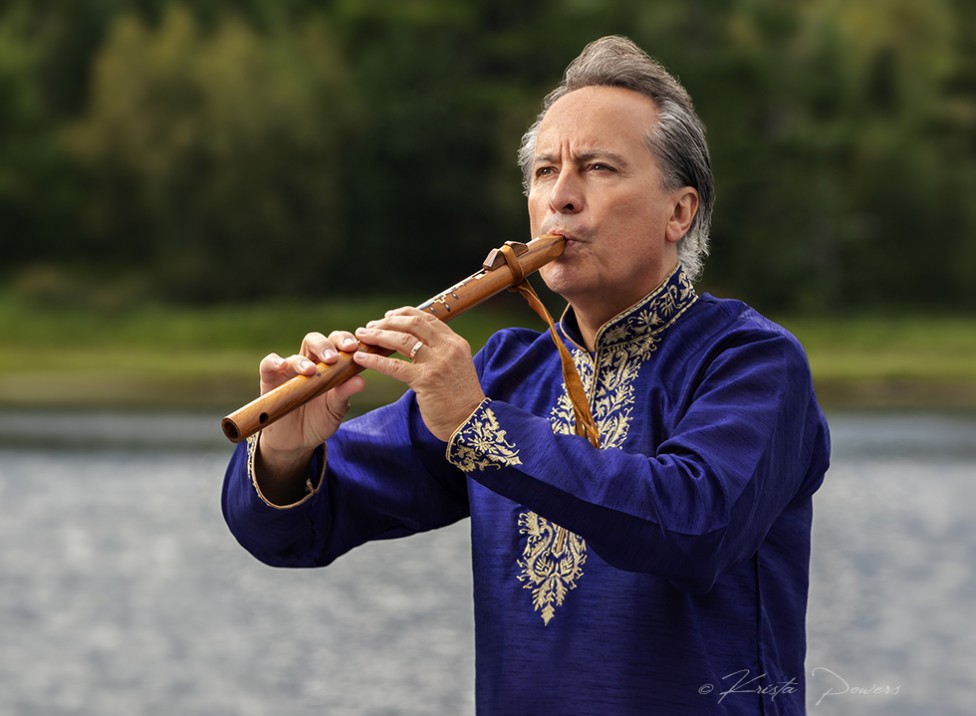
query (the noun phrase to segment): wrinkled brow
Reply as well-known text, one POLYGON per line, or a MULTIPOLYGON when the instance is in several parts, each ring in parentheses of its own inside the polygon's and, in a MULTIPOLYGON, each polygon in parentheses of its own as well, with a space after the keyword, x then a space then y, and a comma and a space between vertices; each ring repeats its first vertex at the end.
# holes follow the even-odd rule
MULTIPOLYGON (((572 161, 578 165, 583 165, 593 161, 598 161, 603 160, 621 166, 626 166, 630 164, 623 156, 615 152, 608 150, 592 150, 572 155, 572 161)), ((533 165, 546 164, 557 164, 561 163, 562 159, 561 155, 553 153, 541 153, 535 156, 533 165)))

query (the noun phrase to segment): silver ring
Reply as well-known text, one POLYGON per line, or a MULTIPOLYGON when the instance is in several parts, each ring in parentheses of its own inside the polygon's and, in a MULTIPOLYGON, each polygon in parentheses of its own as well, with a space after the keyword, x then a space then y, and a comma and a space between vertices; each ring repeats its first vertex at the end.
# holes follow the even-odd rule
POLYGON ((409 357, 412 361, 414 359, 422 347, 426 345, 420 340, 418 340, 411 349, 409 353, 409 357))

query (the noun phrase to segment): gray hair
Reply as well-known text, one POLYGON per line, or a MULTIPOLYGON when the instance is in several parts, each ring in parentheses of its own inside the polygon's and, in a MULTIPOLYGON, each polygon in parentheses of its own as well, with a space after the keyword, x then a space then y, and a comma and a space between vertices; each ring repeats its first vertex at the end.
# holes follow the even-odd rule
POLYGON ((641 93, 653 101, 658 110, 658 122, 649 129, 646 139, 647 146, 657 160, 662 173, 665 190, 673 190, 689 185, 697 190, 699 198, 698 210, 688 231, 677 243, 678 258, 692 280, 699 278, 708 249, 709 230, 714 202, 714 186, 704 126, 696 113, 690 96, 676 78, 629 39, 621 36, 607 36, 588 44, 581 53, 567 68, 562 82, 544 98, 542 110, 523 137, 518 153, 518 161, 523 173, 523 187, 528 191, 538 132, 545 114, 555 101, 574 90, 591 86, 621 87, 641 93))

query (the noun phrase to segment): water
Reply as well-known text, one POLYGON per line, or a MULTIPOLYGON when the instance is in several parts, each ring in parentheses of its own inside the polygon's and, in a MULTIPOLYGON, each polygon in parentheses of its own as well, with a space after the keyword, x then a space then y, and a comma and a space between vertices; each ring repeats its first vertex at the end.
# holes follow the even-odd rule
MULTIPOLYGON (((233 541, 219 514, 219 488, 228 450, 213 416, 39 414, 0 416, 0 711, 20 716, 115 715, 251 716, 473 714, 473 656, 468 531, 465 523, 434 533, 363 547, 325 570, 276 570, 257 563, 233 541)), ((963 715, 976 709, 972 606, 976 600, 972 556, 976 551, 976 526, 969 513, 976 500, 976 415, 833 415, 834 465, 817 499, 809 626, 808 705, 810 714, 963 715)))
POLYGON ((972 568, 976 545, 976 525, 971 514, 976 502, 976 416, 920 415, 845 415, 832 417, 833 465, 816 499, 808 637, 807 669, 810 713, 958 716, 976 713, 976 618, 976 574, 972 568), (844 691, 848 693, 824 695, 827 691, 844 691))

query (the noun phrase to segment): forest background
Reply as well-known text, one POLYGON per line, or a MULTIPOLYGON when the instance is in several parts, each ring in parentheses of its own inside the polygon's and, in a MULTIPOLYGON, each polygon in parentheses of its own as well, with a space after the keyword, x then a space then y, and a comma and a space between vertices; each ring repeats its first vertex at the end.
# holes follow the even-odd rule
POLYGON ((718 200, 702 290, 742 298, 785 323, 807 343, 818 380, 838 397, 875 380, 867 395, 938 396, 941 402, 976 405, 976 280, 976 4, 965 0, 658 0, 397 0, 198 0, 190 4, 157 0, 9 0, 0 5, 0 320, 0 404, 104 396, 170 395, 177 371, 193 378, 189 394, 219 401, 253 388, 255 360, 269 350, 293 350, 305 330, 353 327, 391 300, 416 303, 475 270, 490 247, 529 236, 515 150, 544 96, 585 43, 610 32, 629 35, 682 79, 708 129, 718 200))

